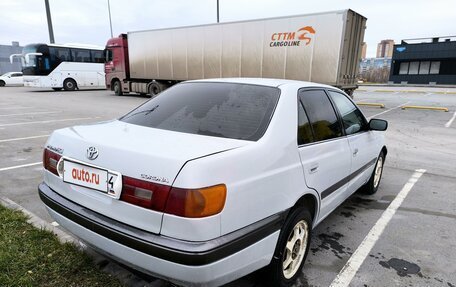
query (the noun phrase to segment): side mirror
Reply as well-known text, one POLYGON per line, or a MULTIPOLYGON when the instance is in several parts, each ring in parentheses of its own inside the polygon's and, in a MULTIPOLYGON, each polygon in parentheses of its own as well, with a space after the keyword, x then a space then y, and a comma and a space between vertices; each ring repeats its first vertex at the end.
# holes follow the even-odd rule
POLYGON ((388 122, 386 120, 376 119, 371 119, 369 122, 369 130, 380 131, 384 131, 386 130, 388 126, 388 122))

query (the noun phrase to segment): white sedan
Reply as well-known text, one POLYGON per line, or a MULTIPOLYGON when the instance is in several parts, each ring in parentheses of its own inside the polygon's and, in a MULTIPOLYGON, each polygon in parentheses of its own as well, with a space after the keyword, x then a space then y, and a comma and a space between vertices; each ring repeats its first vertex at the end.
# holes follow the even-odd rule
POLYGON ((368 121, 348 96, 334 87, 307 82, 267 79, 214 79, 185 82, 175 85, 119 119, 97 124, 78 126, 55 131, 46 144, 44 154, 44 182, 39 185, 39 193, 50 214, 57 222, 96 250, 142 271, 184 286, 216 286, 224 284, 268 265, 272 286, 290 286, 299 275, 309 249, 311 230, 353 193, 360 189, 369 194, 375 193, 378 188, 387 151, 384 142, 384 131, 387 127, 387 121, 376 119, 368 121))
POLYGON ((9 72, 0 76, 0 87, 3 86, 23 86, 24 82, 23 81, 23 76, 22 72, 9 72))

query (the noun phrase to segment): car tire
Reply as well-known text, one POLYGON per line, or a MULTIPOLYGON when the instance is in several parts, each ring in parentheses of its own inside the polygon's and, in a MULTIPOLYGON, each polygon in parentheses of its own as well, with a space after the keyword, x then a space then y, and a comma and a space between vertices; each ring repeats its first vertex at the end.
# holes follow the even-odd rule
POLYGON ((114 80, 113 86, 113 90, 115 95, 118 96, 122 96, 123 94, 121 85, 120 81, 116 80, 115 82, 114 80))
POLYGON ((376 193, 378 189, 381 179, 383 171, 383 168, 385 160, 385 155, 383 151, 382 151, 377 159, 376 164, 370 178, 367 183, 366 183, 362 189, 363 194, 371 195, 376 193))
POLYGON ((6 85, 6 83, 2 80, 0 80, 0 86, 2 87, 6 85))
POLYGON ((65 79, 63 85, 64 90, 68 91, 72 91, 76 90, 77 86, 76 82, 72 79, 65 79))
POLYGON ((268 268, 271 286, 287 287, 292 285, 301 274, 301 270, 303 266, 309 250, 312 226, 312 218, 310 213, 305 207, 299 207, 290 211, 281 231, 273 258, 268 268))
POLYGON ((51 88, 55 91, 60 91, 63 89, 61 88, 51 88))

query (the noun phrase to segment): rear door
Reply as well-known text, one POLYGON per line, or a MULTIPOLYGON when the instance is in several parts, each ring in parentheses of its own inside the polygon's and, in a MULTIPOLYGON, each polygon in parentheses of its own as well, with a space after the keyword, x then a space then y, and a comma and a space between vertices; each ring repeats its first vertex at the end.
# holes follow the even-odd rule
POLYGON ((374 133, 368 130, 368 124, 362 113, 350 99, 344 94, 330 89, 328 92, 332 100, 338 111, 343 124, 344 131, 347 137, 351 150, 352 160, 351 173, 351 179, 348 192, 353 193, 369 179, 379 153, 379 149, 374 133))
POLYGON ((345 200, 349 177, 351 162, 351 153, 347 138, 343 134, 342 127, 330 100, 323 89, 303 89, 298 92, 298 138, 299 152, 304 172, 304 175, 307 186, 317 191, 320 196, 321 200, 320 220, 325 217, 343 201, 345 200))

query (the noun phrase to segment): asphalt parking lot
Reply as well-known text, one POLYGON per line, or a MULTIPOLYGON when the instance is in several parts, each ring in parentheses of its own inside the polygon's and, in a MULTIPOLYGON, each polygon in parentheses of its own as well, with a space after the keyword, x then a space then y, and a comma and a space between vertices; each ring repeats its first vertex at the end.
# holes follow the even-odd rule
MULTIPOLYGON (((388 150, 383 178, 378 192, 372 196, 366 196, 356 193, 319 225, 313 232, 311 250, 302 274, 295 286, 456 286, 456 189, 456 89, 416 88, 391 88, 361 87, 355 94, 355 102, 382 103, 386 108, 360 106, 366 117, 375 117, 388 120, 389 126, 386 134, 388 150), (448 112, 434 110, 400 109, 404 105, 416 105, 448 108, 448 112)), ((100 90, 71 92, 57 92, 18 87, 1 87, 0 95, 0 197, 12 200, 45 221, 52 222, 37 194, 37 186, 42 180, 42 153, 47 137, 53 130, 69 126, 92 123, 119 117, 149 98, 134 96, 115 97, 112 92, 100 90)), ((260 271, 227 285, 231 286, 269 286, 262 279, 260 271)), ((167 286, 162 281, 143 276, 131 275, 128 280, 129 285, 167 286)))

